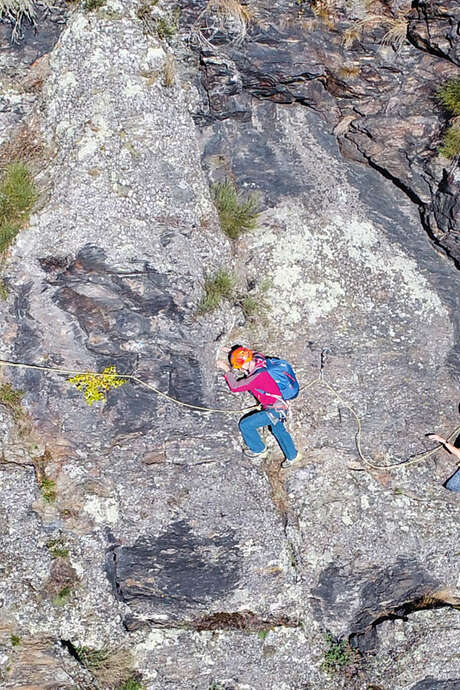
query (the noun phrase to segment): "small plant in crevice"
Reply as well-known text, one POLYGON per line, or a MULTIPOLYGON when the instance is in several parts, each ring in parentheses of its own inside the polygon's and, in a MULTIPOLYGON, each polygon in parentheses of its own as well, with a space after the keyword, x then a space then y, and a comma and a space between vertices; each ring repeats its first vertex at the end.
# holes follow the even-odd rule
POLYGON ((84 10, 89 12, 103 7, 106 3, 106 0, 83 0, 83 2, 82 6, 84 10))
POLYGON ((115 366, 110 366, 105 368, 102 373, 86 373, 78 374, 68 379, 68 382, 74 385, 79 391, 83 392, 86 403, 90 406, 95 402, 106 400, 106 394, 109 390, 117 388, 127 383, 127 379, 118 376, 115 366))
POLYGON ((57 496, 56 486, 56 482, 45 475, 44 475, 40 482, 40 489, 44 502, 48 503, 52 503, 56 500, 57 496))
POLYGON ((114 648, 104 647, 100 649, 95 649, 84 646, 74 646, 68 643, 71 652, 82 665, 105 687, 115 688, 117 690, 144 690, 139 677, 133 670, 133 664, 134 660, 130 651, 124 648, 114 648))
POLYGON ((14 634, 12 634, 10 638, 11 644, 14 647, 19 646, 21 642, 21 638, 18 636, 14 634))
POLYGON ((134 678, 130 678, 121 684, 117 686, 116 690, 145 690, 145 686, 141 682, 141 681, 133 677, 134 678))
POLYGON ((38 3, 33 0, 0 0, 0 18, 10 22, 13 26, 12 36, 11 38, 12 42, 19 42, 22 37, 22 25, 25 20, 29 21, 35 29, 37 24, 36 7, 38 3))
POLYGON ((27 164, 33 163, 41 159, 45 154, 45 148, 39 132, 38 125, 35 120, 31 120, 16 129, 10 138, 0 146, 0 169, 12 162, 27 164))
POLYGON ((0 384, 0 404, 10 409, 15 420, 18 421, 23 418, 25 414, 22 405, 23 391, 15 390, 9 383, 0 384))
POLYGON ((378 29, 386 29, 384 35, 378 42, 383 45, 392 45, 398 52, 406 40, 409 20, 404 16, 393 17, 382 14, 368 14, 362 19, 353 23, 343 34, 343 44, 346 49, 351 49, 355 41, 359 41, 367 31, 372 31, 378 29))
POLYGON ((204 295, 198 306, 198 314, 205 314, 215 310, 220 307, 224 299, 230 300, 233 296, 235 281, 234 276, 223 268, 211 276, 205 277, 204 290, 204 295))
POLYGON ((324 637, 325 641, 328 646, 324 654, 323 661, 320 668, 325 672, 332 675, 340 672, 344 672, 349 668, 356 663, 359 658, 359 653, 351 647, 348 641, 336 638, 329 633, 325 633, 324 637))
POLYGON ((250 194, 244 199, 241 197, 232 181, 228 180, 212 185, 211 189, 213 198, 218 214, 222 230, 230 239, 237 239, 243 234, 256 228, 259 214, 258 210, 259 202, 259 197, 255 194, 250 194))
POLYGON ((72 593, 72 590, 70 586, 63 586, 57 593, 53 598, 52 602, 54 606, 60 607, 66 605, 69 601, 70 597, 72 593))
POLYGON ((174 56, 172 54, 168 53, 166 57, 163 69, 163 83, 165 87, 170 88, 174 86, 176 77, 176 64, 174 56))
POLYGON ((255 12, 249 5, 238 0, 208 0, 204 8, 195 21, 191 29, 191 40, 199 45, 206 47, 213 47, 213 40, 219 36, 225 35, 230 42, 237 45, 241 44, 247 35, 249 25, 255 18, 255 12))
POLYGON ((46 541, 46 546, 48 549, 52 558, 68 558, 69 554, 69 550, 65 546, 64 542, 62 538, 58 538, 54 539, 46 541))
MULTIPOLYGON (((6 301, 8 297, 9 291, 6 283, 4 279, 0 277, 0 300, 2 301, 6 301)), ((1 269, 1 265, 0 263, 0 267, 1 269)))
POLYGON ((177 9, 170 13, 162 16, 155 19, 155 30, 160 40, 173 38, 177 33, 179 28, 179 24, 180 10, 177 9))
POLYGON ((84 646, 77 646, 75 649, 75 654, 79 662, 86 668, 92 670, 99 669, 106 662, 110 655, 110 651, 108 648, 94 649, 84 646))
POLYGON ((444 136, 443 143, 439 150, 439 152, 443 157, 451 159, 456 157, 460 155, 460 123, 458 126, 452 125, 446 132, 444 136))
POLYGON ((27 222, 31 209, 38 196, 31 174, 25 164, 18 162, 5 165, 0 185, 0 256, 7 250, 23 225, 27 222))
POLYGON ((263 641, 266 639, 270 631, 268 630, 259 630, 257 634, 258 638, 262 640, 263 641))
POLYGON ((442 145, 438 151, 442 156, 450 159, 460 155, 460 78, 448 80, 438 91, 435 98, 441 103, 449 114, 454 116, 452 123, 445 133, 442 145))
POLYGON ((256 292, 251 292, 243 297, 239 302, 242 310, 247 320, 254 321, 259 317, 264 318, 271 309, 271 307, 266 298, 266 294, 271 286, 271 281, 266 279, 262 283, 256 292))
POLYGON ((448 111, 454 115, 460 115, 460 78, 456 79, 450 79, 439 89, 436 95, 437 99, 445 108, 448 111))

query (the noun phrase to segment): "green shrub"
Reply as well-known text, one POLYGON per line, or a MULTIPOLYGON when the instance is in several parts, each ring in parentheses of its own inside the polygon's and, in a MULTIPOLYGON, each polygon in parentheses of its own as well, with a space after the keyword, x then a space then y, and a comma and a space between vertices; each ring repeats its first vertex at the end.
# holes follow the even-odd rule
POLYGON ((234 185, 230 180, 212 185, 212 193, 215 205, 217 209, 221 226, 225 234, 232 239, 236 239, 242 234, 255 228, 257 224, 258 213, 257 209, 259 201, 257 195, 251 194, 244 201, 239 195, 234 185))
POLYGON ((55 501, 57 496, 56 487, 56 483, 51 479, 45 476, 40 483, 40 489, 42 494, 43 500, 47 503, 51 503, 55 501))
POLYGON ((37 197, 36 189, 30 172, 23 163, 10 163, 5 167, 0 186, 0 254, 6 250, 23 225, 27 222, 29 214, 37 197))
POLYGON ((10 639, 11 641, 12 646, 15 647, 19 645, 21 641, 21 638, 18 636, 14 634, 12 634, 10 639))
POLYGON ((216 309, 220 306, 223 299, 232 299, 235 281, 232 274, 223 269, 213 275, 205 278, 204 290, 205 294, 198 307, 198 313, 202 314, 207 313, 216 309))
POLYGON ((460 115, 460 78, 456 79, 452 79, 446 82, 438 91, 436 95, 438 100, 442 103, 446 110, 455 115, 460 115))
POLYGON ((0 405, 4 405, 10 409, 15 419, 18 420, 24 416, 24 411, 22 407, 22 399, 24 394, 23 391, 16 390, 8 383, 0 384, 0 405))
MULTIPOLYGON (((4 279, 0 278, 0 300, 5 301, 7 299, 9 292, 7 285, 4 280, 4 279)), ((0 255, 1 253, 1 248, 0 250, 0 255)))
POLYGON ((46 543, 46 547, 47 547, 50 553, 53 558, 67 558, 69 555, 69 550, 65 546, 63 540, 60 538, 50 540, 46 543))
POLYGON ((56 606, 64 606, 68 601, 70 597, 72 591, 70 586, 65 586, 57 593, 53 599, 53 604, 56 606))
POLYGON ((340 640, 333 637, 330 633, 326 633, 324 637, 328 647, 324 654, 324 659, 321 668, 325 673, 334 674, 345 669, 346 667, 351 665, 356 659, 357 652, 350 647, 349 643, 345 640, 340 640))
POLYGON ((91 11, 102 7, 106 4, 106 0, 84 0, 83 5, 83 9, 87 11, 91 11))
POLYGON ((460 155, 460 126, 452 125, 446 132, 444 136, 443 143, 438 152, 444 157, 449 158, 453 158, 460 155))
POLYGON ((179 15, 179 11, 176 10, 172 13, 166 15, 155 19, 155 29, 158 36, 162 40, 166 38, 171 38, 177 33, 178 29, 179 15))
POLYGON ((253 320, 257 317, 265 317, 271 308, 266 298, 266 294, 272 285, 271 279, 264 279, 256 292, 252 292, 244 296, 239 302, 246 319, 253 320))
POLYGON ((130 678, 123 683, 117 687, 117 690, 144 690, 144 687, 139 680, 137 680, 134 678, 130 678))
POLYGON ((98 669, 104 666, 110 656, 110 650, 106 648, 99 649, 92 649, 85 646, 75 647, 75 653, 79 661, 85 668, 93 670, 98 669))

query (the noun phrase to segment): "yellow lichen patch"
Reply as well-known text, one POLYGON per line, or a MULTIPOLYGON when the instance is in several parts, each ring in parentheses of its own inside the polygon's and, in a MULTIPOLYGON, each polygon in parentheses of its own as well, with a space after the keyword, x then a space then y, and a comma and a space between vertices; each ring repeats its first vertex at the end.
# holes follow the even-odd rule
POLYGON ((119 377, 114 366, 106 367, 103 372, 99 374, 91 373, 82 373, 68 379, 68 382, 73 384, 76 388, 84 393, 85 400, 90 407, 96 401, 106 400, 106 392, 111 389, 116 388, 126 383, 127 380, 119 377))

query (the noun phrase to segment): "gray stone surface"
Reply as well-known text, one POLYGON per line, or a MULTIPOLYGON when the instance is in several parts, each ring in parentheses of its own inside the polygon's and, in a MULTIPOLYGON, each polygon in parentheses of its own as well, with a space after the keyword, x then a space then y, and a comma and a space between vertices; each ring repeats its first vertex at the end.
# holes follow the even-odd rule
MULTIPOLYGON (((74 12, 53 53, 39 108, 44 140, 54 155, 38 177, 46 196, 17 240, 3 272, 11 293, 0 305, 3 358, 71 369, 98 370, 112 364, 184 402, 233 411, 204 414, 178 405, 138 384, 127 383, 90 408, 61 375, 16 369, 2 369, 3 378, 25 392, 20 423, 0 404, 2 506, 0 668, 5 687, 118 687, 71 657, 70 650, 130 648, 134 667, 147 690, 325 690, 361 690, 375 685, 393 690, 448 686, 460 676, 459 656, 452 652, 458 620, 458 497, 441 487, 455 466, 444 452, 402 470, 369 469, 356 452, 356 413, 362 425, 361 451, 373 464, 386 466, 433 446, 423 436, 431 430, 446 434, 458 424, 458 273, 451 262, 436 252, 420 223, 419 212, 405 194, 375 170, 344 160, 325 122, 301 103, 261 101, 247 90, 241 117, 193 120, 202 107, 193 60, 180 38, 161 43, 136 16, 137 3, 112 1, 95 13, 74 12), (232 396, 214 369, 217 354, 238 341, 290 359, 305 390, 292 406, 293 433, 305 457, 294 470, 280 471, 281 454, 269 437, 270 459, 261 466, 242 456, 237 426, 238 410, 251 400, 232 396), (241 190, 260 192, 259 229, 231 244, 220 231, 208 183, 230 176, 241 190), (237 299, 208 316, 197 316, 205 276, 222 267, 235 271, 237 299), (362 651, 334 674, 326 672, 327 634, 362 651), (264 318, 244 319, 237 296, 262 294, 271 308, 264 318), (167 53, 174 49, 182 58, 174 86, 166 88, 162 75, 167 53), (45 501, 42 479, 54 481, 56 500, 45 501), (329 348, 323 379, 318 381, 321 350, 329 348), (69 554, 52 553, 56 540, 69 554)), ((227 82, 228 95, 240 89, 237 76, 227 82)), ((152 16, 171 9, 162 2, 152 16)))

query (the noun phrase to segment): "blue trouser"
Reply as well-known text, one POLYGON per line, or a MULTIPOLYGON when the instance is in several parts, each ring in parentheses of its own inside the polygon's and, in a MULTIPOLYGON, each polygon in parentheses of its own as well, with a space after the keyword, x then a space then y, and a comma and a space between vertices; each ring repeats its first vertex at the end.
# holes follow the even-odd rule
POLYGON ((248 414, 240 420, 239 427, 244 440, 249 449, 256 453, 262 452, 266 448, 257 429, 265 426, 269 426, 287 460, 293 460, 297 455, 297 450, 289 433, 286 428, 281 414, 270 407, 270 415, 264 410, 248 414))
POLYGON ((444 487, 452 491, 460 493, 460 468, 445 482, 444 487))

